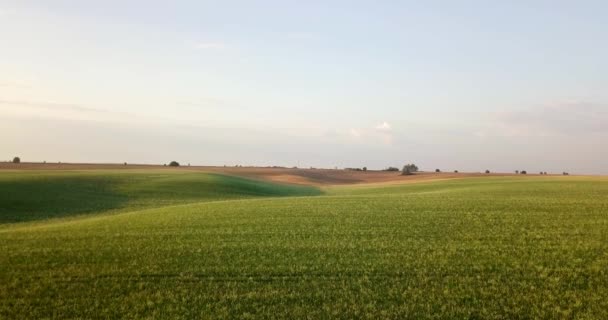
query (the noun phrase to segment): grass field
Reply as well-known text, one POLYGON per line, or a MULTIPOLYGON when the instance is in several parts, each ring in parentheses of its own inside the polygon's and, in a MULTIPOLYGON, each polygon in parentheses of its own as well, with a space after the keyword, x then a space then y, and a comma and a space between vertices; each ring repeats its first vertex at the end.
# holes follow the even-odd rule
POLYGON ((110 211, 125 212, 141 209, 196 202, 275 196, 317 195, 322 192, 313 187, 286 185, 279 185, 267 182, 217 174, 164 170, 90 170, 88 171, 21 171, 5 172, 0 175, 0 223, 19 222, 86 214, 97 214, 110 211))
POLYGON ((365 185, 322 187, 287 186, 249 179, 182 171, 17 171, 0 173, 0 318, 396 318, 559 318, 608 319, 608 179, 595 177, 500 177, 468 178, 398 185, 365 185))

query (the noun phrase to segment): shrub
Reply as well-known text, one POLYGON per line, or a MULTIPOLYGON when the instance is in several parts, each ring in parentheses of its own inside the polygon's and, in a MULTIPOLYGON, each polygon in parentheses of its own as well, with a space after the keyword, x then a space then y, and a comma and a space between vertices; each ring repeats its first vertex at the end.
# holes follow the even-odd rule
POLYGON ((14 157, 12 161, 12 162, 17 164, 21 162, 20 158, 18 157, 14 157))
POLYGON ((458 170, 454 170, 454 173, 459 173, 459 171, 458 170))
POLYGON ((389 167, 383 170, 384 171, 389 171, 394 172, 399 171, 399 169, 395 167, 389 167))
POLYGON ((519 174, 519 170, 517 170, 516 169, 515 174, 519 174))
POLYGON ((521 173, 522 174, 527 174, 527 171, 526 170, 522 170, 521 173))
POLYGON ((367 171, 367 167, 363 167, 362 169, 363 171, 367 171))
POLYGON ((414 164, 408 164, 404 166, 402 171, 402 175, 411 175, 418 171, 418 167, 414 164))
POLYGON ((436 173, 440 173, 442 171, 440 169, 436 169, 435 171, 436 173))
POLYGON ((486 170, 485 173, 488 174, 490 173, 490 170, 486 170))
POLYGON ((169 164, 169 166, 173 167, 177 167, 181 165, 176 161, 171 161, 169 164))

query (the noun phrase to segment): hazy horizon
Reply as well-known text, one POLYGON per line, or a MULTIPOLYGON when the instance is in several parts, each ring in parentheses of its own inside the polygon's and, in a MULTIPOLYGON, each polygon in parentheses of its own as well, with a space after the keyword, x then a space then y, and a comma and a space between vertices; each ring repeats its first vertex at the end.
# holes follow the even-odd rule
POLYGON ((365 167, 377 169, 414 162, 424 169, 508 172, 519 170, 608 175, 608 49, 605 16, 608 2, 594 1, 425 2, 279 1, 174 1, 170 3, 143 1, 0 1, 0 148, 3 161, 18 155, 24 161, 111 163, 167 163, 172 160, 195 165, 234 165, 320 167, 365 167))

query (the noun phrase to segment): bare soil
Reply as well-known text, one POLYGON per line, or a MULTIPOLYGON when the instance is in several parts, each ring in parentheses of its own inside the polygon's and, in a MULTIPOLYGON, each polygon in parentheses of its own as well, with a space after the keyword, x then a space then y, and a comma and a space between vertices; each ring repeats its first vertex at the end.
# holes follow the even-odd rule
POLYGON ((25 163, 15 164, 14 163, 0 163, 0 170, 94 170, 149 169, 180 170, 187 170, 227 174, 284 183, 320 186, 358 184, 412 183, 425 181, 472 177, 504 176, 513 175, 497 173, 488 174, 482 173, 444 173, 422 172, 412 175, 404 176, 399 172, 376 171, 372 170, 364 171, 354 171, 338 169, 303 169, 268 167, 226 167, 204 166, 191 166, 171 167, 159 165, 147 165, 135 164, 131 165, 115 164, 42 163, 25 163))

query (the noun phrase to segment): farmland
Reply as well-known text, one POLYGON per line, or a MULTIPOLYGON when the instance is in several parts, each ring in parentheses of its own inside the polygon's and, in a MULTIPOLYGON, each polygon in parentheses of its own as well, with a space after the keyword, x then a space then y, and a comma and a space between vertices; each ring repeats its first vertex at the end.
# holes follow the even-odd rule
POLYGON ((0 170, 0 318, 418 318, 608 318, 608 178, 599 177, 437 175, 414 183, 344 183, 335 183, 283 184, 284 173, 267 180, 246 173, 243 178, 216 171, 145 169, 119 170, 0 170))

